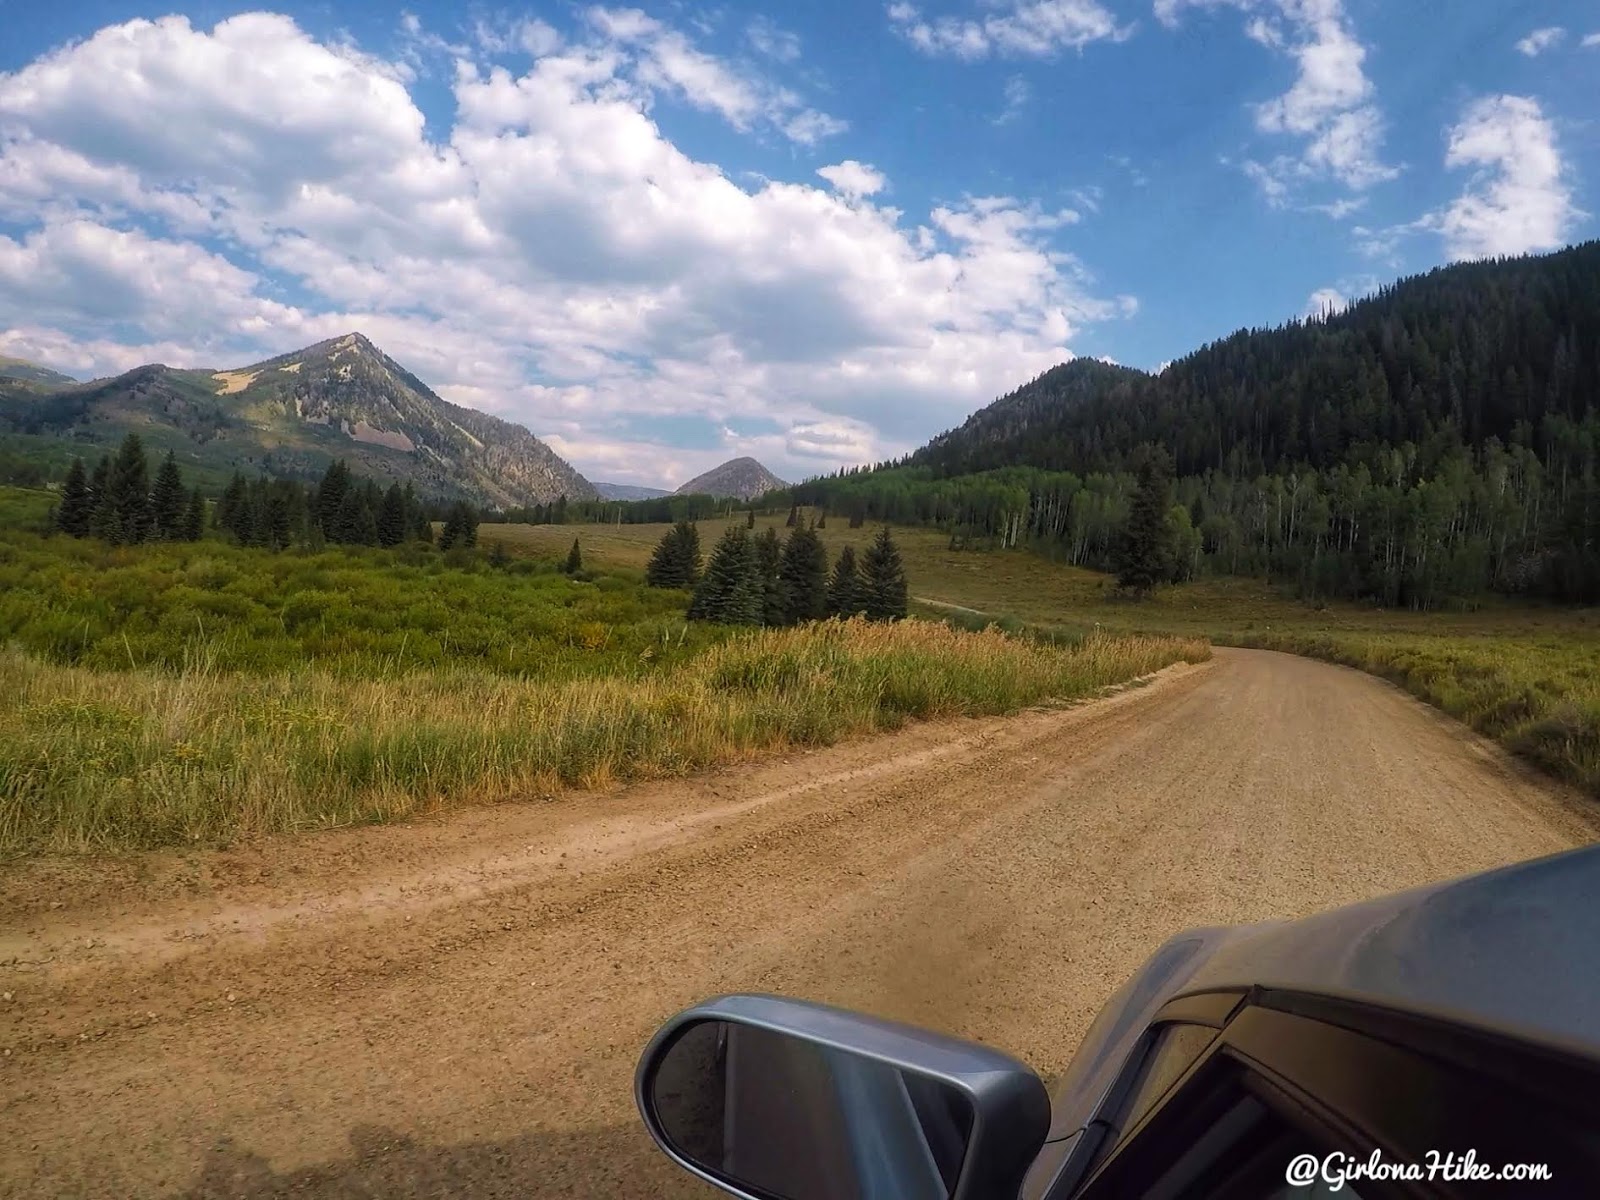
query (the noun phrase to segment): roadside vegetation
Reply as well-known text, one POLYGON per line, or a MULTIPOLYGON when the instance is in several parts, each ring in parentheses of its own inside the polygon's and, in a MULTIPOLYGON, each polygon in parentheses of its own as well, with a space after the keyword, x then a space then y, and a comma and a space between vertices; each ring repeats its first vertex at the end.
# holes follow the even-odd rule
POLYGON ((677 666, 631 677, 597 675, 557 680, 512 676, 461 666, 391 678, 350 679, 310 666, 257 677, 194 665, 179 671, 106 671, 53 665, 17 650, 0 651, 0 852, 76 852, 224 842, 241 835, 293 831, 396 818, 466 804, 546 795, 561 787, 600 788, 621 781, 675 775, 769 750, 819 744, 921 718, 1004 713, 1044 701, 1071 700, 1184 659, 1202 660, 1210 650, 1197 640, 1096 636, 1068 646, 1010 637, 995 630, 973 635, 928 620, 874 625, 860 619, 733 635, 677 666))
MULTIPOLYGON (((1600 795, 1600 610, 1484 596, 1473 607, 1425 612, 1338 601, 1308 602, 1298 596, 1297 582, 1205 575, 1180 586, 1157 586, 1143 601, 1132 602, 1111 575, 1049 560, 1033 551, 956 549, 948 532, 925 528, 894 529, 911 587, 911 611, 973 629, 995 625, 1014 633, 1030 631, 1073 639, 1098 631, 1211 639, 1214 643, 1280 649, 1349 665, 1389 679, 1564 780, 1600 795)), ((643 563, 665 526, 608 524, 578 527, 593 563, 618 566, 643 563)), ((574 533, 572 526, 485 526, 486 535, 535 553, 574 533)), ((830 523, 829 541, 863 552, 876 530, 830 523)), ((714 539, 727 525, 746 523, 743 514, 699 522, 700 536, 714 539)), ((758 516, 757 527, 783 524, 786 506, 758 516)))
MULTIPOLYGON (((117 545, 48 533, 51 494, 0 488, 0 855, 92 852, 228 841, 239 836, 313 829, 686 772, 781 747, 816 745, 922 718, 1003 713, 1042 702, 1070 700, 1210 651, 1199 639, 1097 636, 1037 638, 965 632, 938 621, 825 620, 761 630, 686 618, 690 589, 648 586, 638 566, 608 564, 569 528, 549 553, 506 545, 495 530, 476 547, 443 551, 418 539, 397 547, 243 548, 219 531, 200 540, 117 545)), ((800 536, 790 569, 806 582, 805 605, 819 605, 810 537, 800 536)))

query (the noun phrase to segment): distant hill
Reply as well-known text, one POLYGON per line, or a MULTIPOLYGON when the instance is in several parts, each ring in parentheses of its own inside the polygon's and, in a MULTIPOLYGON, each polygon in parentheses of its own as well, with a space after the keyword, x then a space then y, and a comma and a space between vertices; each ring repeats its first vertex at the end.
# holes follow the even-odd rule
POLYGON ((1421 609, 1469 600, 1486 592, 1531 593, 1587 604, 1600 603, 1600 240, 1549 254, 1455 264, 1385 286, 1340 313, 1233 333, 1173 363, 1156 375, 1076 359, 1042 374, 899 462, 839 473, 790 488, 790 498, 864 520, 939 524, 963 541, 1005 547, 1029 544, 1085 566, 1118 566, 1137 466, 1149 460, 1159 476, 1172 467, 1168 568, 1174 581, 1208 570, 1292 580, 1306 595, 1355 597, 1421 609))
MULTIPOLYGON (((1017 465, 1079 472, 1118 469, 1141 443, 1158 442, 1170 449, 1180 476, 1222 469, 1236 476, 1367 463, 1376 470, 1376 449, 1442 445, 1534 444, 1542 457, 1575 438, 1560 431, 1561 422, 1581 424, 1600 410, 1600 240, 1551 254, 1453 265, 1388 285, 1329 319, 1291 322, 1275 329, 1240 330, 1173 363, 1158 376, 1079 360, 1052 369, 911 455, 909 462, 945 477, 1017 465)), ((1583 470, 1576 456, 1567 473, 1583 470)))
POLYGON ((361 335, 353 333, 249 366, 225 371, 173 369, 157 363, 112 378, 48 391, 0 390, 0 430, 68 438, 91 447, 109 447, 134 430, 159 450, 175 449, 183 460, 207 467, 303 479, 318 477, 332 459, 346 459, 357 474, 410 482, 427 494, 463 497, 492 508, 598 496, 592 485, 525 428, 445 401, 361 335))
POLYGON ((666 490, 640 486, 596 481, 593 485, 601 498, 607 500, 619 500, 630 501, 661 498, 673 494, 666 490))
POLYGON ((748 457, 740 457, 724 463, 680 486, 674 494, 681 495, 701 494, 723 498, 754 499, 770 491, 789 486, 755 459, 748 457))
POLYGON ((0 380, 19 382, 40 388, 51 389, 76 385, 79 381, 72 377, 21 359, 0 356, 0 380))
POLYGON ((959 427, 937 437, 909 458, 912 465, 935 467, 940 474, 951 475, 1030 463, 1041 435, 1047 436, 1072 419, 1070 414, 1083 405, 1115 395, 1126 395, 1150 378, 1145 372, 1081 357, 1055 367, 973 414, 959 427))

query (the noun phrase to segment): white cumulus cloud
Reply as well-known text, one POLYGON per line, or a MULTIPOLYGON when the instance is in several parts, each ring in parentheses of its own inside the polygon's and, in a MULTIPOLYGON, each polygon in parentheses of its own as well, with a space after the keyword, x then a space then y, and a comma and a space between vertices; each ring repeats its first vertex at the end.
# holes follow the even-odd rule
POLYGON ((1357 192, 1397 177, 1399 170, 1383 161, 1384 120, 1376 102, 1375 88, 1366 73, 1367 48, 1358 38, 1341 0, 1156 0, 1154 11, 1161 23, 1176 28, 1185 8, 1235 8, 1248 16, 1245 31, 1252 39, 1295 60, 1298 74, 1288 92, 1255 106, 1256 126, 1264 133, 1296 136, 1303 142, 1297 155, 1279 154, 1266 163, 1248 159, 1245 168, 1274 206, 1286 204, 1295 185, 1329 180, 1357 192))
POLYGON ((1443 235, 1448 253, 1454 258, 1475 258, 1556 249, 1565 243, 1570 226, 1582 215, 1574 203, 1568 177, 1570 173, 1557 144, 1554 127, 1535 99, 1508 94, 1479 98, 1467 107, 1460 121, 1450 130, 1445 162, 1448 167, 1474 170, 1468 189, 1448 206, 1423 218, 1419 225, 1443 235))
POLYGON ((842 195, 853 198, 871 196, 883 190, 887 182, 883 174, 872 167, 853 160, 846 160, 841 163, 820 168, 815 173, 830 183, 842 195))
POLYGON ((665 103, 700 104, 735 127, 822 136, 831 120, 769 82, 701 51, 682 33, 635 9, 589 10, 563 35, 499 33, 452 64, 454 112, 432 136, 404 71, 349 46, 321 43, 286 17, 251 13, 201 29, 180 16, 111 26, 0 77, 0 213, 14 230, 0 239, 0 343, 78 373, 105 373, 157 358, 173 365, 236 366, 358 327, 450 399, 521 420, 595 476, 669 484, 736 452, 754 454, 789 476, 901 453, 1023 379, 1066 358, 1079 328, 1136 312, 1133 297, 1107 295, 1060 242, 1077 215, 1006 196, 973 196, 913 217, 878 202, 884 176, 855 158, 745 185, 676 145, 657 122, 665 103), (666 416, 772 431, 683 450, 644 432, 666 416))
POLYGON ((1564 38, 1566 31, 1561 27, 1545 27, 1534 30, 1516 43, 1516 50, 1528 57, 1535 57, 1559 45, 1564 38))
POLYGON ((989 58, 1049 57, 1065 49, 1080 49, 1096 41, 1125 39, 1132 30, 1118 25, 1114 15, 1096 0, 996 0, 988 6, 992 11, 968 17, 944 15, 928 19, 919 7, 905 0, 895 0, 886 10, 892 28, 924 54, 974 60, 989 58))
POLYGON ((1326 287, 1315 290, 1307 299, 1304 315, 1310 318, 1320 318, 1340 313, 1349 306, 1350 300, 1336 288, 1326 287))

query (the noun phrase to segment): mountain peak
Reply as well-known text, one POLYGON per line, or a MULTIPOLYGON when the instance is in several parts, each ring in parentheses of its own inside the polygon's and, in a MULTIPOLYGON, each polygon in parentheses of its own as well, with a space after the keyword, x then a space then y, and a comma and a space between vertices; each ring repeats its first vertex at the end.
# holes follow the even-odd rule
POLYGON ((703 494, 723 498, 754 499, 769 491, 789 486, 755 459, 745 456, 730 460, 682 485, 675 494, 703 494))
MULTIPOLYGON (((444 400, 359 332, 351 332, 255 364, 230 370, 180 370, 153 363, 108 380, 58 389, 46 405, 30 404, 20 419, 0 410, 0 426, 25 418, 31 431, 53 432, 79 440, 115 444, 127 430, 159 428, 167 441, 186 437, 213 467, 315 479, 331 460, 345 459, 356 473, 413 485, 425 495, 463 497, 478 505, 507 508, 552 501, 563 495, 578 501, 597 496, 593 486, 526 428, 444 400)), ((7 394, 26 385, 5 380, 7 394)))

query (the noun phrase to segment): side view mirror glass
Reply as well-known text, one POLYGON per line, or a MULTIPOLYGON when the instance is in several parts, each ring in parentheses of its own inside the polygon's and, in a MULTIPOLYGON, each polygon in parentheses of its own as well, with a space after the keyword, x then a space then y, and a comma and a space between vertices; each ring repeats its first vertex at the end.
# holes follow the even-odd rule
POLYGON ((947 1200, 1014 1193, 1046 1134, 1050 1109, 1042 1083, 1022 1064, 984 1047, 818 1005, 771 997, 735 996, 702 1005, 669 1021, 644 1053, 638 1076, 638 1101, 647 1126, 662 1148, 684 1167, 735 1195, 760 1200, 947 1200))

